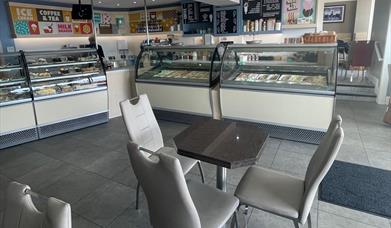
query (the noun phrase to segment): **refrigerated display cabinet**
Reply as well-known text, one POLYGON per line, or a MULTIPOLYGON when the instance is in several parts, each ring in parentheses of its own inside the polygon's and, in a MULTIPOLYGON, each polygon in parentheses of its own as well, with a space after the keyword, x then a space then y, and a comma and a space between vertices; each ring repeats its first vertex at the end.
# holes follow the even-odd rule
POLYGON ((23 58, 24 58, 23 52, 17 52, 19 53, 0 54, 0 149, 26 142, 34 140, 38 138, 32 101, 32 96, 28 78, 24 66, 23 58))
POLYGON ((210 102, 212 90, 216 89, 216 85, 220 82, 220 74, 221 60, 225 50, 225 45, 199 45, 195 46, 176 46, 154 47, 146 47, 142 49, 138 57, 136 65, 136 87, 139 94, 147 94, 154 109, 160 113, 169 112, 192 114, 204 116, 211 116, 213 111, 210 102))
POLYGON ((253 45, 228 45, 226 50, 221 68, 221 107, 222 113, 225 118, 255 122, 271 132, 272 136, 316 143, 320 140, 327 128, 334 113, 335 93, 336 89, 337 51, 335 44, 297 44, 293 45, 275 44, 255 44, 253 45))
POLYGON ((108 109, 107 82, 104 68, 100 59, 95 49, 76 49, 71 50, 32 52, 26 52, 26 69, 30 78, 39 135, 42 138, 89 126, 109 121, 108 120, 108 109))

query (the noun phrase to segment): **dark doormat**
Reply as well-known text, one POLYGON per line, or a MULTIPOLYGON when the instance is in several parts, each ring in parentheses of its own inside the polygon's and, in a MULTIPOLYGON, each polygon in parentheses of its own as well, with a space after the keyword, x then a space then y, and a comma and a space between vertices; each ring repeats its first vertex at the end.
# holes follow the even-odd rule
POLYGON ((391 218, 391 171, 384 170, 340 161, 335 161, 329 172, 324 179, 321 184, 319 192, 319 199, 323 201, 335 204, 357 210, 378 215, 384 217, 391 218))

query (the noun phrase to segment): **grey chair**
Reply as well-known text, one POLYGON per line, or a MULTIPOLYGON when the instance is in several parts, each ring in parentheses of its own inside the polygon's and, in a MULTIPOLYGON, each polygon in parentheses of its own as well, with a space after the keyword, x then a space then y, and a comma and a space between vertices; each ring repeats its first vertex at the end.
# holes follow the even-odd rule
MULTIPOLYGON (((169 154, 178 158, 181 164, 184 174, 187 174, 197 163, 202 181, 204 184, 204 175, 200 161, 182 156, 178 155, 175 148, 167 147, 165 148, 161 131, 152 109, 147 95, 143 94, 132 99, 120 102, 120 106, 122 114, 130 140, 143 148, 143 151, 156 152, 169 154)), ((138 183, 136 193, 136 210, 138 207, 140 186, 138 183)), ((149 156, 149 153, 143 152, 145 156, 149 156)))
POLYGON ((5 210, 2 224, 1 225, 2 228, 72 228, 71 212, 71 208, 69 204, 57 199, 51 197, 43 199, 47 202, 47 211, 43 212, 39 211, 35 206, 31 196, 43 198, 30 190, 30 187, 16 182, 10 182, 6 192, 6 197, 5 210))
POLYGON ((154 158, 143 156, 137 144, 129 142, 127 148, 134 172, 146 195, 149 211, 151 225, 156 228, 217 228, 223 226, 235 212, 239 204, 239 200, 231 194, 224 192, 210 186, 196 182, 190 181, 186 183, 179 160, 175 157, 164 153, 156 153, 152 156, 154 158))
POLYGON ((308 218, 308 226, 312 227, 310 215, 310 211, 319 186, 321 182, 331 167, 336 157, 342 143, 344 135, 341 125, 342 120, 340 116, 336 116, 331 122, 325 136, 318 147, 309 163, 304 180, 283 173, 268 169, 254 166, 249 168, 239 183, 234 195, 240 199, 240 204, 253 207, 257 209, 266 211, 292 220, 296 228, 301 224, 305 224, 308 218))

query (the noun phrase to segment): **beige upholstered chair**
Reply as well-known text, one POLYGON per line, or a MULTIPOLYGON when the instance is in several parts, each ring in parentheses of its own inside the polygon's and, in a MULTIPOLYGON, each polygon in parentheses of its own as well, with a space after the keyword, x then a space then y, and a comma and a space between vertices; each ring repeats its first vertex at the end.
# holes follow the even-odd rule
POLYGON ((3 219, 2 228, 72 228, 71 212, 71 208, 69 204, 57 199, 51 197, 47 199, 47 211, 45 212, 38 211, 33 202, 31 196, 33 194, 29 186, 15 182, 11 182, 6 192, 6 202, 4 215, 3 219))
MULTIPOLYGON (((202 178, 202 182, 204 182, 204 177, 200 161, 182 156, 178 155, 175 148, 167 147, 165 148, 161 131, 152 109, 147 95, 143 94, 138 97, 128 100, 122 101, 120 104, 122 115, 131 141, 139 145, 145 151, 152 153, 156 152, 169 154, 179 159, 184 174, 187 174, 191 170, 193 166, 197 164, 202 178)), ((136 209, 138 209, 139 193, 139 189, 140 185, 138 184, 136 192, 136 209)), ((145 156, 149 156, 149 153, 143 152, 145 156)))
POLYGON ((317 192, 319 185, 331 167, 336 157, 342 143, 344 135, 343 130, 340 125, 342 121, 341 117, 337 116, 332 121, 325 136, 313 156, 307 169, 306 175, 304 180, 283 173, 268 169, 254 166, 248 169, 238 185, 235 194, 239 199, 241 205, 249 206, 275 214, 293 220, 295 227, 299 227, 299 224, 305 224, 308 218, 309 227, 311 227, 310 210, 317 192))
POLYGON ((164 153, 155 153, 153 160, 148 157, 142 155, 137 144, 130 142, 128 144, 128 151, 134 172, 145 193, 148 204, 150 220, 151 225, 156 228, 215 228, 222 227, 229 219, 234 214, 239 203, 238 199, 232 195, 207 185, 196 182, 190 181, 186 183, 179 160, 175 157, 164 153))

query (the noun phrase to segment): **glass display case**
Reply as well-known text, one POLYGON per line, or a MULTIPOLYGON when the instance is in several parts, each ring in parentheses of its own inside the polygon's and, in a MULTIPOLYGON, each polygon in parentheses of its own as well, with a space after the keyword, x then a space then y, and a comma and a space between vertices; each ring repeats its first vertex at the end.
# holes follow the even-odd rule
POLYGON ((136 65, 136 82, 185 85, 210 87, 218 83, 220 74, 221 59, 225 50, 225 46, 221 45, 205 45, 201 46, 182 46, 146 47, 139 54, 136 65))
POLYGON ((22 53, 13 53, 11 54, 0 54, 0 106, 16 104, 31 101, 31 94, 29 86, 27 77, 24 69, 23 58, 22 53))
POLYGON ((75 50, 63 50, 54 52, 50 51, 42 52, 27 52, 26 55, 27 68, 31 83, 33 94, 35 100, 72 95, 77 94, 107 89, 106 76, 100 60, 95 49, 77 49, 75 50))
POLYGON ((306 93, 328 95, 335 95, 336 77, 336 68, 337 54, 336 45, 332 44, 313 44, 291 45, 257 44, 255 45, 229 45, 224 56, 221 79, 222 87, 279 91, 283 92, 306 93))

